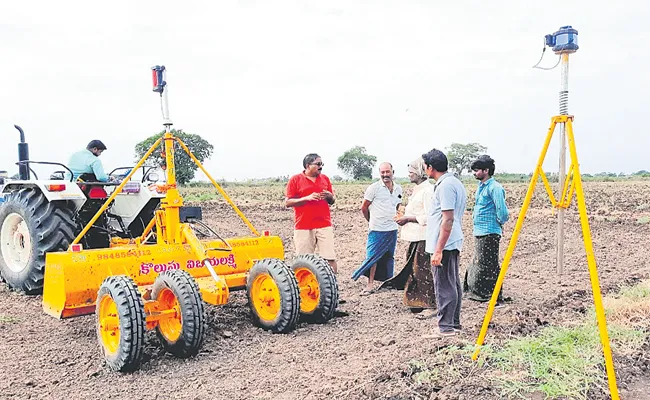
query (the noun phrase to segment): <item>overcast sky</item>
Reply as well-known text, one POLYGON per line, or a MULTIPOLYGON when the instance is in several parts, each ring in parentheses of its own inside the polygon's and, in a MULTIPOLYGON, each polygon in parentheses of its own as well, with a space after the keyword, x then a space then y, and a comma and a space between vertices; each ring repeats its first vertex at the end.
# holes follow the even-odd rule
MULTIPOLYGON (((303 156, 311 151, 323 155, 326 175, 337 175, 336 159, 351 146, 362 145, 380 161, 392 161, 397 176, 407 176, 406 163, 434 147, 444 149, 453 142, 485 144, 502 172, 530 172, 535 165, 552 115, 558 114, 559 67, 548 72, 532 68, 542 54, 543 36, 566 24, 578 29, 580 50, 570 58, 569 112, 577 116, 574 125, 582 172, 650 170, 650 131, 648 125, 650 82, 650 1, 595 2, 591 1, 313 1, 109 1, 2 1, 0 7, 0 136, 0 168, 16 172, 18 134, 12 124, 23 126, 30 146, 31 159, 66 162, 70 154, 97 137, 109 147, 101 157, 106 169, 133 163, 133 145, 162 129, 159 96, 151 91, 150 66, 163 63, 168 69, 170 115, 175 128, 202 135, 216 147, 206 166, 215 178, 238 179, 272 177, 299 173, 303 156)), ((558 148, 554 142, 544 169, 557 172, 558 148)), ((542 65, 553 66, 558 58, 548 49, 542 65)))

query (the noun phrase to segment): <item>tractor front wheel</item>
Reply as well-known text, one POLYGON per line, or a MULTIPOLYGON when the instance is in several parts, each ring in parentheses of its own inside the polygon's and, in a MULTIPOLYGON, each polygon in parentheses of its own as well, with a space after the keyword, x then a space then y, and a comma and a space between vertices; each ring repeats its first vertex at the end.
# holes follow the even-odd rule
POLYGON ((159 320, 156 329, 158 337, 166 350, 179 358, 185 358, 197 355, 203 343, 206 326, 206 319, 203 302, 198 285, 191 275, 183 270, 169 270, 159 274, 154 282, 151 295, 152 299, 158 302, 158 312, 168 314, 159 320))
POLYGON ((278 259, 264 259, 256 262, 250 271, 247 281, 247 293, 254 324, 275 333, 286 333, 292 331, 297 324, 300 313, 300 298, 298 286, 295 276, 284 262, 278 259))
POLYGON ((97 335, 108 368, 113 371, 132 372, 138 368, 142 359, 146 326, 146 320, 143 302, 135 284, 131 278, 124 275, 107 277, 100 287, 96 301, 97 335))
POLYGON ((335 274, 326 260, 314 254, 305 254, 303 255, 298 255, 291 264, 291 268, 296 277, 300 291, 301 303, 301 313, 304 319, 310 322, 319 323, 324 323, 328 321, 333 317, 338 306, 338 286, 335 274))

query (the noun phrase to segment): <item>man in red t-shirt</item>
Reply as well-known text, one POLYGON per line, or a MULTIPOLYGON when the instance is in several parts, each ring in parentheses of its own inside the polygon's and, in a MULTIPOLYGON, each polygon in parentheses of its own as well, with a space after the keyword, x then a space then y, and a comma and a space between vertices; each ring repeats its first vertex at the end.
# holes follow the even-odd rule
POLYGON ((285 201, 286 207, 293 207, 295 212, 294 241, 297 254, 310 254, 315 252, 328 261, 334 272, 337 272, 336 256, 334 248, 333 231, 329 206, 334 203, 335 199, 331 183, 328 177, 321 172, 324 164, 318 154, 313 153, 306 155, 303 161, 304 171, 291 177, 286 188, 286 197, 285 201))

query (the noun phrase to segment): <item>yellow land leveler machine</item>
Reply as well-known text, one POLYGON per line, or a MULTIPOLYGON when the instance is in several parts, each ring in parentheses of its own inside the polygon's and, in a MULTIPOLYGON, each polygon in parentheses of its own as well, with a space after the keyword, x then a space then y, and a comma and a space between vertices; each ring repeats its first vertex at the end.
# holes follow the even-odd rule
POLYGON ((121 181, 112 182, 66 181, 60 176, 44 181, 30 179, 31 164, 48 163, 29 160, 22 130, 19 151, 20 180, 8 182, 2 190, 4 202, 0 204, 0 274, 9 287, 30 294, 42 292, 44 312, 59 319, 95 313, 98 340, 108 368, 115 371, 132 371, 139 368, 143 354, 145 331, 155 329, 164 348, 175 356, 190 357, 197 354, 203 344, 206 322, 203 302, 215 305, 227 304, 231 290, 246 290, 253 322, 264 329, 279 333, 293 331, 301 315, 305 321, 324 323, 332 318, 338 305, 338 288, 335 276, 327 261, 315 255, 299 255, 290 263, 285 262, 283 243, 279 237, 257 231, 181 140, 170 132, 171 121, 168 116, 166 70, 164 66, 154 66, 152 70, 154 91, 160 94, 165 132, 121 181), (187 153, 251 230, 252 236, 224 240, 203 222, 200 207, 185 207, 176 184, 174 156, 175 143, 187 153), (145 167, 145 161, 162 143, 164 147, 166 182, 160 183, 150 175, 139 182, 132 180, 135 173, 145 167), (147 179, 157 181, 154 185, 148 184, 147 179))

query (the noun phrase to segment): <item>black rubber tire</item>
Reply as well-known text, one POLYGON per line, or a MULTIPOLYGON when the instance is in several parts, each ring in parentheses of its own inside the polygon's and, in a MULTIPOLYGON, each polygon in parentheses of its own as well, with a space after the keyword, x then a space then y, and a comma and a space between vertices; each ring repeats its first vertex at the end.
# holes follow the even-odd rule
POLYGON ((318 255, 312 254, 297 255, 291 264, 291 269, 294 273, 299 268, 307 268, 317 279, 320 293, 318 306, 312 311, 308 313, 301 311, 301 315, 305 321, 316 323, 325 323, 334 317, 338 304, 339 295, 338 290, 338 285, 335 274, 327 261, 318 255))
POLYGON ((18 272, 10 270, 5 261, 4 256, 0 254, 0 274, 10 288, 29 295, 41 294, 43 289, 45 266, 45 257, 47 253, 66 250, 76 235, 73 211, 65 201, 49 202, 38 188, 23 188, 5 195, 5 201, 0 208, 0 230, 5 222, 7 217, 13 213, 19 214, 26 223, 29 233, 32 249, 27 265, 23 270, 18 272))
POLYGON ((107 366, 111 371, 132 372, 139 368, 143 356, 146 326, 146 318, 142 298, 133 280, 124 274, 116 276, 110 276, 105 279, 99 289, 96 304, 96 326, 98 341, 107 366), (115 354, 108 354, 102 344, 99 311, 101 299, 106 295, 110 296, 116 304, 118 313, 120 334, 119 346, 115 354))
POLYGON ((151 299, 157 299, 160 293, 163 288, 169 288, 174 294, 179 303, 181 311, 181 323, 182 325, 180 337, 174 342, 169 341, 160 331, 158 326, 156 329, 157 335, 165 350, 177 357, 182 358, 186 358, 194 356, 198 353, 203 344, 206 328, 206 318, 204 304, 198 285, 192 276, 187 272, 183 270, 170 270, 160 273, 157 277, 152 288, 151 299))
POLYGON ((287 333, 293 331, 297 325, 300 314, 300 298, 298 286, 295 276, 287 265, 282 260, 269 258, 260 260, 255 263, 249 272, 247 280, 247 295, 253 321, 253 323, 257 326, 275 333, 287 333), (266 274, 270 276, 278 287, 280 294, 280 311, 274 320, 265 320, 258 314, 254 306, 251 291, 252 285, 256 278, 262 274, 266 274))

